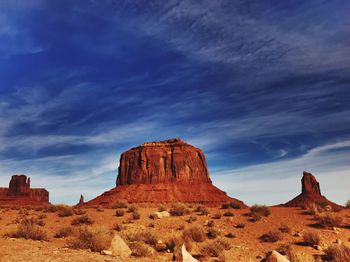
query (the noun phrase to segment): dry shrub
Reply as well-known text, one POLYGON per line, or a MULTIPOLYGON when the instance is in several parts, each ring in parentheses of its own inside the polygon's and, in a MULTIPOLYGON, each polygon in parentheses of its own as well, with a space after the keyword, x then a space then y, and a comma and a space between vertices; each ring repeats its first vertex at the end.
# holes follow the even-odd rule
POLYGON ((145 243, 153 246, 156 245, 159 239, 159 237, 154 231, 145 229, 145 230, 133 232, 128 232, 128 234, 126 236, 126 240, 130 242, 143 242, 145 243))
POLYGON ((189 223, 191 223, 197 220, 197 217, 192 215, 187 219, 188 224, 189 223))
POLYGON ((127 202, 119 200, 120 201, 118 201, 111 205, 113 206, 110 206, 114 209, 121 208, 127 208, 128 206, 127 202))
POLYGON ((321 240, 320 234, 316 232, 314 232, 308 231, 310 232, 306 232, 303 236, 303 239, 304 243, 311 246, 318 245, 320 244, 321 240))
POLYGON ((103 207, 99 205, 99 206, 96 207, 96 212, 104 212, 104 211, 103 207))
POLYGON ((74 209, 74 214, 77 215, 82 215, 86 214, 86 211, 81 209, 74 209))
POLYGON ((312 255, 307 254, 301 251, 296 250, 295 248, 290 245, 284 245, 282 248, 282 249, 281 253, 285 253, 285 255, 289 258, 290 262, 313 262, 315 261, 312 255))
POLYGON ((229 242, 223 239, 219 239, 212 241, 202 247, 201 251, 201 255, 202 254, 206 256, 217 257, 225 250, 229 250, 230 249, 230 245, 229 242))
POLYGON ((135 243, 130 243, 129 246, 132 251, 132 255, 138 257, 145 257, 151 254, 152 253, 152 249, 147 245, 141 242, 133 242, 135 243))
POLYGON ((35 223, 30 219, 26 218, 23 218, 17 228, 17 230, 6 234, 6 236, 14 238, 20 238, 36 240, 47 240, 48 238, 46 230, 43 229, 35 223))
POLYGON ((207 235, 209 239, 214 239, 219 236, 220 232, 219 230, 213 227, 211 229, 210 227, 207 231, 207 235))
POLYGON ((124 216, 125 212, 124 210, 119 209, 115 211, 117 212, 114 214, 118 217, 124 216))
POLYGON ((176 203, 173 205, 172 206, 170 210, 170 214, 173 216, 182 216, 188 214, 189 214, 189 209, 182 203, 176 203))
POLYGON ((214 214, 213 217, 215 219, 220 219, 222 216, 223 215, 219 212, 218 212, 214 214))
POLYGON ((222 209, 229 209, 230 208, 230 204, 228 203, 222 203, 221 208, 222 209))
POLYGON ((141 218, 141 214, 137 211, 134 211, 132 214, 132 218, 133 220, 137 220, 141 218))
POLYGON ((130 205, 127 210, 128 213, 130 213, 134 212, 138 210, 138 207, 135 205, 130 205))
POLYGON ((322 211, 323 213, 323 209, 319 206, 314 203, 311 204, 305 207, 306 211, 305 213, 311 215, 317 215, 321 213, 322 211))
POLYGON ((182 236, 184 240, 185 239, 192 240, 196 242, 201 242, 205 241, 206 237, 206 233, 204 229, 203 228, 198 226, 193 226, 195 227, 192 227, 185 229, 182 236))
POLYGON ((68 217, 74 215, 74 208, 66 205, 59 205, 55 206, 57 207, 57 213, 59 217, 68 217))
POLYGON ((73 234, 73 228, 71 226, 68 226, 61 228, 55 233, 54 237, 57 238, 62 238, 70 236, 73 234))
POLYGON ((342 223, 343 220, 341 216, 334 214, 330 213, 326 213, 328 214, 320 215, 315 216, 315 218, 322 227, 339 227, 342 223))
POLYGON ((285 224, 281 224, 278 229, 280 232, 285 233, 290 233, 291 231, 290 227, 289 226, 285 224))
POLYGON ((91 251, 98 252, 108 249, 111 243, 112 237, 112 236, 111 232, 104 227, 98 226, 100 227, 84 227, 79 230, 76 236, 68 241, 68 246, 72 248, 79 249, 90 249, 91 251))
POLYGON ((215 222, 213 220, 209 220, 211 221, 208 221, 207 226, 210 227, 214 227, 215 226, 215 222))
POLYGON ((245 223, 239 223, 234 227, 239 228, 244 228, 245 227, 245 223))
POLYGON ((125 228, 124 227, 123 225, 119 223, 115 223, 113 227, 113 230, 120 232, 121 231, 125 228))
MULTIPOLYGON (((165 241, 165 242, 167 249, 168 249, 172 252, 174 252, 175 248, 183 244, 183 241, 181 237, 178 237, 172 236, 165 241)), ((187 248, 187 245, 186 246, 187 248)))
POLYGON ((241 205, 239 203, 235 202, 230 202, 229 205, 231 208, 236 209, 241 209, 241 205))
POLYGON ((72 220, 71 225, 77 226, 78 225, 89 225, 93 224, 93 222, 91 218, 88 215, 85 215, 77 217, 72 220))
POLYGON ((234 215, 232 212, 228 211, 224 213, 223 216, 228 217, 233 217, 234 215))
POLYGON ((167 211, 167 206, 163 205, 160 205, 158 209, 159 212, 167 211))
POLYGON ((204 206, 202 205, 200 205, 196 207, 195 212, 198 212, 200 216, 201 215, 207 215, 209 214, 209 210, 204 206))
POLYGON ((250 213, 248 214, 252 219, 253 221, 257 221, 261 220, 262 217, 268 217, 271 213, 268 207, 264 205, 253 205, 250 209, 250 213))
POLYGON ((325 254, 328 260, 335 262, 341 262, 350 261, 350 248, 344 245, 332 244, 332 245, 328 247, 325 251, 325 254))
POLYGON ((235 238, 235 235, 234 234, 230 232, 231 233, 227 233, 225 236, 225 237, 230 238, 235 238))
POLYGON ((265 234, 263 234, 260 238, 261 241, 266 242, 273 243, 278 241, 282 239, 281 233, 278 231, 270 231, 265 234))

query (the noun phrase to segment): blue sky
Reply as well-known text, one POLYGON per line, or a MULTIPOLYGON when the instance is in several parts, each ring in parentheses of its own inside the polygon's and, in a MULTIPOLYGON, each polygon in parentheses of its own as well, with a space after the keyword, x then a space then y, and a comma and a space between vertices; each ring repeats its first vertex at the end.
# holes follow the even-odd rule
POLYGON ((315 174, 321 184, 321 191, 330 199, 342 204, 349 198, 350 176, 350 85, 350 5, 349 1, 166 1, 14 1, 0 0, 0 184, 6 186, 12 174, 23 173, 31 176, 33 186, 48 188, 52 202, 76 203, 81 193, 89 200, 114 186, 120 153, 143 142, 178 137, 202 149, 206 155, 213 183, 232 195, 248 203, 277 204, 288 200, 300 192, 302 171, 307 170, 315 174))

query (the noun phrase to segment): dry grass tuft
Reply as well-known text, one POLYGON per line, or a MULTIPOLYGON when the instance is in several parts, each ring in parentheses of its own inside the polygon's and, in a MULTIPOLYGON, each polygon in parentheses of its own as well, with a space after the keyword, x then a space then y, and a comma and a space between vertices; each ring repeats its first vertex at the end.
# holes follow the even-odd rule
POLYGON ((346 202, 345 206, 346 208, 350 208, 350 199, 346 202))
POLYGON ((159 239, 159 237, 154 231, 145 229, 145 230, 133 232, 128 232, 126 236, 126 240, 130 242, 143 242, 145 243, 153 246, 156 245, 159 239))
POLYGON ((182 216, 188 214, 189 214, 189 209, 182 203, 177 203, 173 205, 170 210, 170 214, 173 216, 182 216))
POLYGON ((87 215, 85 215, 77 217, 72 220, 71 225, 77 226, 78 225, 89 225, 93 224, 93 220, 87 215))
POLYGON ((267 206, 263 205, 253 205, 250 209, 250 213, 248 214, 251 218, 254 221, 258 221, 262 219, 262 217, 268 217, 271 213, 271 212, 267 206))
POLYGON ((114 203, 114 205, 113 203, 111 207, 114 209, 121 208, 127 208, 128 206, 127 202, 123 201, 118 201, 114 203))
POLYGON ((124 216, 125 212, 125 211, 121 209, 117 209, 115 215, 118 217, 124 216))
POLYGON ((265 234, 263 234, 260 238, 261 241, 266 242, 273 243, 278 241, 282 239, 281 233, 278 231, 270 231, 265 234))
POLYGON ((224 213, 223 216, 228 217, 232 217, 235 215, 230 211, 228 211, 224 213))
POLYGON ((56 206, 57 210, 57 213, 59 217, 68 217, 74 215, 74 208, 66 205, 58 205, 56 206))
POLYGON ((119 223, 115 223, 113 227, 113 230, 120 232, 121 231, 125 228, 124 227, 123 225, 119 223))
POLYGON ((160 205, 158 209, 159 212, 167 211, 167 206, 163 205, 160 205))
POLYGON ((132 213, 133 212, 138 211, 138 207, 137 206, 133 204, 134 205, 130 205, 127 210, 128 213, 132 213))
POLYGON ((286 255, 289 258, 290 262, 313 262, 315 261, 312 255, 307 254, 301 251, 299 251, 294 248, 290 245, 286 245, 283 249, 284 249, 283 251, 286 255))
POLYGON ((67 243, 69 247, 77 249, 90 249, 91 251, 98 252, 109 248, 112 238, 112 233, 104 227, 84 227, 79 230, 77 234, 74 238, 69 240, 67 243))
POLYGON ((141 218, 141 214, 137 211, 134 211, 132 214, 132 219, 135 220, 139 220, 141 218))
POLYGON ((217 238, 220 234, 220 231, 217 229, 213 227, 211 229, 210 227, 207 231, 207 236, 209 239, 213 239, 217 238))
POLYGON ((344 245, 343 245, 334 244, 330 246, 325 250, 325 254, 327 258, 327 259, 333 262, 341 262, 350 261, 350 248, 344 245))
POLYGON ((290 233, 291 231, 290 227, 289 226, 285 224, 281 224, 278 229, 280 232, 285 233, 290 233))
POLYGON ((304 243, 311 246, 318 245, 321 243, 321 238, 319 233, 310 231, 308 232, 307 232, 303 235, 303 239, 304 243))
POLYGON ((341 226, 343 219, 341 216, 334 214, 330 213, 326 213, 328 214, 316 215, 315 218, 322 227, 337 227, 341 226))
POLYGON ((14 238, 20 238, 36 240, 47 240, 48 238, 46 230, 43 229, 35 223, 32 219, 24 218, 23 218, 17 228, 17 230, 6 234, 6 236, 14 238))
POLYGON ((184 230, 182 237, 187 240, 192 240, 196 242, 201 242, 205 241, 206 237, 206 233, 204 229, 203 228, 198 226, 193 226, 195 227, 191 227, 184 230))
POLYGON ((239 223, 234 227, 239 228, 244 228, 246 226, 245 223, 239 223))
POLYGON ((61 228, 55 233, 54 237, 57 238, 62 238, 67 237, 72 235, 74 231, 72 227, 71 226, 67 226, 62 228, 61 228))
POLYGON ((134 242, 129 244, 130 248, 132 251, 132 256, 139 257, 145 257, 151 254, 152 253, 152 249, 147 245, 141 242, 134 242))
POLYGON ((230 249, 230 245, 229 242, 223 239, 217 239, 203 246, 200 253, 206 256, 217 257, 225 250, 229 250, 230 249))
POLYGON ((220 219, 222 216, 221 212, 215 212, 217 213, 213 214, 213 219, 220 219))

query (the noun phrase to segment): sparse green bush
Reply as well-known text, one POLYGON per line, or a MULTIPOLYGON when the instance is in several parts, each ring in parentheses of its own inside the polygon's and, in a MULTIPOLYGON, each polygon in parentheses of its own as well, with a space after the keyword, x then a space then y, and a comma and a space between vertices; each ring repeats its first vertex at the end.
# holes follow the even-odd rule
POLYGON ((93 223, 92 219, 88 216, 86 215, 81 216, 77 217, 72 220, 71 225, 77 226, 78 225, 89 225, 93 224, 93 223))
POLYGON ((188 214, 189 214, 189 210, 184 204, 180 203, 177 203, 173 205, 170 210, 170 214, 173 216, 182 216, 188 214))
POLYGON ((183 239, 188 239, 192 240, 196 242, 201 242, 205 241, 206 237, 206 233, 204 229, 203 228, 198 226, 193 226, 195 227, 191 227, 184 230, 183 235, 182 234, 183 239))
POLYGON ((124 210, 118 209, 117 208, 115 215, 119 217, 124 216, 125 212, 124 210))
POLYGON ((278 231, 270 231, 267 233, 262 235, 260 238, 261 241, 266 242, 273 243, 278 241, 282 239, 281 233, 278 231))
POLYGON ((112 239, 112 235, 111 232, 104 227, 84 227, 79 230, 77 235, 72 239, 71 238, 68 242, 68 246, 72 248, 79 249, 90 249, 91 251, 98 252, 108 249, 110 245, 112 239))
POLYGON ((344 245, 333 244, 326 249, 325 252, 327 259, 328 259, 333 262, 341 262, 350 261, 350 248, 344 245))
POLYGON ((70 236, 73 234, 73 228, 71 226, 68 226, 61 228, 55 233, 54 237, 57 238, 62 238, 70 236))
POLYGON ((321 238, 319 234, 320 233, 314 232, 308 231, 310 232, 306 232, 303 236, 303 239, 304 243, 311 246, 318 245, 319 245, 321 241, 321 238))
POLYGON ((230 249, 230 245, 229 242, 223 239, 217 239, 215 240, 210 242, 204 246, 203 246, 200 253, 206 256, 217 257, 225 250, 229 250, 230 249))

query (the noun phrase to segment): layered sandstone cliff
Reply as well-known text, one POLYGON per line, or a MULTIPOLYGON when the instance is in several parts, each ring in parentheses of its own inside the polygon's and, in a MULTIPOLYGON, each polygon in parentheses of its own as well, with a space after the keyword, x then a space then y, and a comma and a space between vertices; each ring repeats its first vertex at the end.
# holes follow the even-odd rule
POLYGON ((301 180, 302 186, 302 192, 296 197, 285 204, 284 205, 284 206, 295 207, 299 207, 306 208, 313 204, 320 205, 324 205, 322 206, 328 205, 332 207, 337 209, 341 207, 335 203, 332 202, 322 195, 321 196, 321 192, 319 184, 315 177, 310 173, 304 171, 303 176, 301 180))
POLYGON ((205 156, 201 150, 190 145, 180 139, 170 139, 165 141, 144 143, 121 154, 116 183, 116 187, 104 193, 100 196, 88 202, 80 204, 80 206, 99 205, 108 205, 120 200, 139 203, 146 202, 190 202, 214 204, 231 201, 245 207, 244 203, 236 199, 231 198, 224 192, 213 185, 209 176, 205 156))

